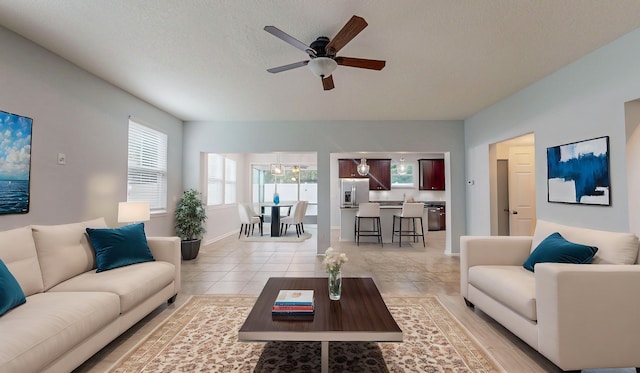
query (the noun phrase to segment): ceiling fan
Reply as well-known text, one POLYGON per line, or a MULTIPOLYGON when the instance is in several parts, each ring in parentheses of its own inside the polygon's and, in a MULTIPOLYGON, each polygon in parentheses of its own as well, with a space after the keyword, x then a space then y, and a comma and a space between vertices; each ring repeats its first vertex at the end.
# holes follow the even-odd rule
POLYGON ((336 56, 339 51, 368 25, 364 19, 354 15, 343 27, 332 40, 325 36, 320 36, 308 46, 302 42, 273 26, 265 26, 264 30, 293 46, 307 53, 311 60, 302 61, 278 67, 267 69, 269 73, 277 73, 304 66, 308 66, 313 73, 321 78, 324 90, 330 90, 334 88, 334 83, 331 75, 338 65, 376 70, 381 70, 385 65, 386 61, 336 56))

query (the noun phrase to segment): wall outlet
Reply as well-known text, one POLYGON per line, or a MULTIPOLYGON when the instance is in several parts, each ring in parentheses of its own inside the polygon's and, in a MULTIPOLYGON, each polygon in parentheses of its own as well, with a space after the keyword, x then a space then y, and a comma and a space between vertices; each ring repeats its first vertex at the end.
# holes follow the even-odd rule
POLYGON ((66 155, 63 153, 58 153, 57 159, 57 163, 60 165, 65 165, 66 163, 66 155))

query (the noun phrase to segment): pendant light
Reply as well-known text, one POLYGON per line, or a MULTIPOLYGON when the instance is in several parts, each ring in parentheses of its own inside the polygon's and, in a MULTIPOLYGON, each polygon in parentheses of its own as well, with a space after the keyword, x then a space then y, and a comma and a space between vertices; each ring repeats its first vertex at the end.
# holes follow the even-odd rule
POLYGON ((403 175, 407 174, 408 168, 403 157, 402 159, 401 157, 400 162, 397 167, 397 174, 402 175, 403 175))
POLYGON ((366 162, 366 158, 362 158, 360 164, 358 164, 357 169, 358 174, 362 176, 364 176, 368 175, 369 171, 369 166, 366 162))
POLYGON ((270 168, 272 176, 284 176, 285 172, 283 165, 280 163, 279 154, 278 152, 276 155, 277 159, 275 164, 271 164, 270 168))

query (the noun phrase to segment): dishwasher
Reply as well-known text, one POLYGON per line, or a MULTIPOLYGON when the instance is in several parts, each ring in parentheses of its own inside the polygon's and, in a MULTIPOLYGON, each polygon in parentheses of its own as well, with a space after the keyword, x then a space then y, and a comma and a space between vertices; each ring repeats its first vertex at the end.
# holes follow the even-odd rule
POLYGON ((444 213, 444 208, 440 206, 430 206, 427 208, 428 214, 428 231, 435 231, 442 230, 443 228, 441 223, 443 219, 441 218, 444 213))

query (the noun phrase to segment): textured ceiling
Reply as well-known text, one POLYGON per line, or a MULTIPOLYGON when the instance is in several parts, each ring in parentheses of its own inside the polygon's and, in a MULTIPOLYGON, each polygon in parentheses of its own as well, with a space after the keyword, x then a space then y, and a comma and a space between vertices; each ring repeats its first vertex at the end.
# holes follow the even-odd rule
POLYGON ((396 120, 463 119, 508 96, 605 44, 640 26, 640 0, 483 0, 471 1, 425 0, 384 1, 376 0, 287 0, 267 1, 245 0, 67 0, 63 1, 1 0, 0 5, 0 24, 138 97, 184 120, 396 120), (276 74, 267 73, 265 69, 307 59, 307 55, 262 30, 265 25, 273 25, 307 44, 322 35, 333 37, 354 13, 364 18, 370 25, 337 54, 343 56, 387 60, 382 72, 339 66, 333 75, 336 89, 323 92, 320 80, 305 67, 276 74))

